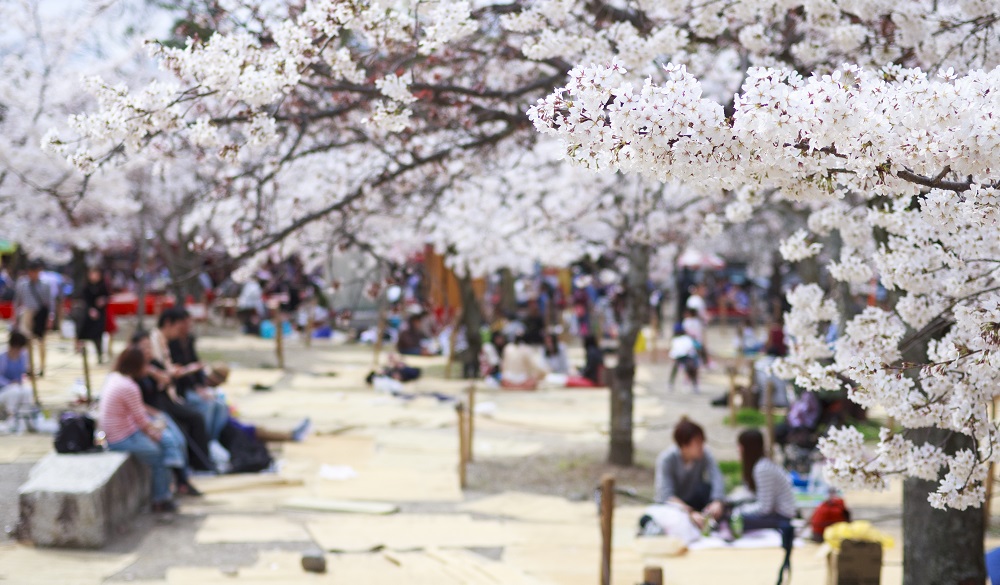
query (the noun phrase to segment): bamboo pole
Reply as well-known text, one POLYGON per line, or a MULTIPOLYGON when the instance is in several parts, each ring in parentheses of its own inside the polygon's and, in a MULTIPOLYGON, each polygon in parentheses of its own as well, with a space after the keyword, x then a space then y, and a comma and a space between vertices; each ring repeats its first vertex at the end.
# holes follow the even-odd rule
POLYGON ((730 388, 728 399, 728 404, 730 412, 729 423, 730 426, 737 426, 737 407, 736 403, 737 387, 736 381, 737 371, 737 366, 730 366, 728 369, 730 388))
POLYGON ((476 390, 475 382, 468 387, 468 401, 467 442, 466 459, 469 463, 473 461, 474 429, 476 390))
POLYGON ((612 535, 615 489, 615 479, 613 475, 607 474, 601 478, 600 497, 600 514, 602 545, 601 558, 601 585, 611 585, 611 569, 612 535))
POLYGON ((306 322, 304 344, 306 348, 311 347, 311 342, 313 335, 313 331, 315 327, 315 305, 313 301, 311 301, 306 305, 307 314, 307 318, 306 322))
POLYGON ((767 432, 767 442, 768 456, 773 458, 774 452, 774 442, 775 438, 774 419, 773 397, 774 391, 774 384, 773 380, 768 380, 765 386, 765 412, 767 432))
POLYGON ((279 311, 275 313, 275 348, 278 367, 280 369, 284 369, 285 365, 283 341, 283 329, 284 319, 283 314, 279 311))
POLYGON ((86 345, 81 346, 84 380, 86 391, 86 402, 89 406, 92 402, 92 389, 89 364, 86 345))
POLYGON ((384 338, 387 325, 387 318, 388 304, 384 292, 379 298, 379 305, 378 322, 376 330, 377 337, 373 349, 373 369, 377 369, 379 365, 380 355, 384 345, 384 338))
POLYGON ((643 581, 643 585, 663 585, 663 571, 661 567, 651 566, 644 567, 643 581))
POLYGON ((29 367, 29 371, 28 373, 33 395, 34 402, 36 406, 40 406, 40 401, 37 384, 37 378, 35 364, 33 339, 30 337, 27 346, 29 367))
POLYGON ((457 423, 459 439, 459 464, 458 468, 460 488, 464 490, 467 486, 467 460, 466 456, 468 451, 467 440, 466 405, 460 401, 455 407, 457 418, 457 423))

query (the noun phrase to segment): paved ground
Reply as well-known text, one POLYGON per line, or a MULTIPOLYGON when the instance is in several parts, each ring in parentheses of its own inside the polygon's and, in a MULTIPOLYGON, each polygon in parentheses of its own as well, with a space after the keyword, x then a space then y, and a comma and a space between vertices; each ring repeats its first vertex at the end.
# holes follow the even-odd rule
MULTIPOLYGON (((319 579, 303 573, 298 563, 302 551, 331 550, 329 579, 370 583, 595 583, 600 543, 592 491, 602 473, 615 472, 620 485, 650 495, 654 455, 670 442, 670 428, 684 414, 706 425, 710 445, 720 459, 735 459, 735 429, 722 424, 726 411, 707 405, 729 383, 720 372, 709 372, 699 396, 684 387, 668 392, 666 364, 643 362, 638 375, 636 405, 637 468, 616 469, 603 464, 607 429, 607 392, 602 390, 546 390, 535 393, 512 393, 478 388, 474 462, 468 467, 468 489, 460 491, 457 470, 457 429, 453 404, 425 395, 431 391, 462 398, 468 384, 436 377, 420 380, 411 389, 417 396, 408 402, 375 393, 362 384, 373 360, 370 348, 288 342, 286 372, 274 369, 273 342, 219 333, 203 334, 198 344, 205 360, 224 360, 234 367, 226 393, 243 418, 275 428, 289 428, 304 416, 312 417, 316 432, 307 442, 276 447, 281 469, 277 474, 197 479, 207 497, 182 501, 182 513, 169 522, 143 515, 133 530, 99 553, 59 553, 0 543, 0 579, 15 583, 106 583, 122 581, 152 583, 290 582, 319 579), (397 505, 401 512, 388 516, 327 513, 318 509, 333 500, 386 502, 397 505), (252 391, 254 383, 272 388, 252 391)), ((616 514, 614 583, 636 583, 645 564, 662 564, 669 584, 712 582, 772 583, 780 560, 779 549, 691 551, 680 557, 662 556, 632 536, 642 503, 621 497, 616 514)), ((50 449, 51 436, 0 436, 0 519, 5 527, 13 523, 15 492, 33 462, 50 449)), ((82 371, 67 342, 53 342, 50 365, 39 389, 45 403, 54 407, 71 399, 69 389, 82 371)), ((898 490, 882 494, 846 494, 857 518, 875 520, 880 528, 899 537, 900 497, 898 490)), ((825 583, 825 564, 813 544, 795 550, 796 584, 825 583)), ((884 583, 899 582, 899 545, 887 552, 884 583)), ((441 358, 413 358, 413 364, 441 371, 441 358)), ((98 385, 106 370, 95 367, 91 377, 98 385)), ((715 348, 727 345, 719 332, 715 348)))

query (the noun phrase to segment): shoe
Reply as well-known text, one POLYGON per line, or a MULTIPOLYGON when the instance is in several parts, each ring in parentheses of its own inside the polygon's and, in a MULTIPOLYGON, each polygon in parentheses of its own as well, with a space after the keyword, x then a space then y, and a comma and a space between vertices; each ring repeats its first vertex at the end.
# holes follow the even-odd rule
POLYGON ((169 514, 176 513, 178 510, 177 504, 172 500, 166 500, 161 502, 154 502, 152 505, 152 511, 155 513, 162 513, 169 514))
POLYGON ((187 482, 177 485, 177 494, 182 496, 193 497, 200 497, 205 495, 201 492, 191 484, 187 482))
POLYGON ((308 435, 311 428, 311 421, 307 416, 292 432, 292 440, 296 442, 302 442, 308 435))
POLYGON ((36 377, 40 378, 44 377, 44 370, 39 370, 36 375, 36 377))

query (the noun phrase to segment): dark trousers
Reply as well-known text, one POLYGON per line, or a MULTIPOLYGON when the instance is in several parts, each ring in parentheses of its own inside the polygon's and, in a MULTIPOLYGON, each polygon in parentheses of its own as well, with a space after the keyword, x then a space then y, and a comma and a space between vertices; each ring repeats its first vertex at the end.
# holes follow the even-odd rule
POLYGON ((712 487, 710 483, 706 482, 702 482, 696 489, 694 493, 686 498, 681 498, 682 501, 692 509, 699 512, 712 503, 711 494, 712 487))
POLYGON ((198 411, 186 405, 173 402, 165 393, 159 393, 157 407, 169 415, 179 427, 187 439, 189 464, 195 469, 205 471, 214 470, 214 466, 209 455, 209 438, 204 418, 198 411))

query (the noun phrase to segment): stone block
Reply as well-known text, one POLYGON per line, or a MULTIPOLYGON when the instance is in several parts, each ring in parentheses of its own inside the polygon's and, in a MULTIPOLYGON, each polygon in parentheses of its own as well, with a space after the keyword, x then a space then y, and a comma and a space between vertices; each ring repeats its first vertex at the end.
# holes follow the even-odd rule
POLYGON ((31 471, 27 482, 19 488, 19 519, 17 533, 19 539, 42 547, 101 548, 116 534, 127 529, 150 499, 150 472, 147 466, 130 454, 118 452, 103 452, 83 454, 50 454, 39 461, 31 471))

